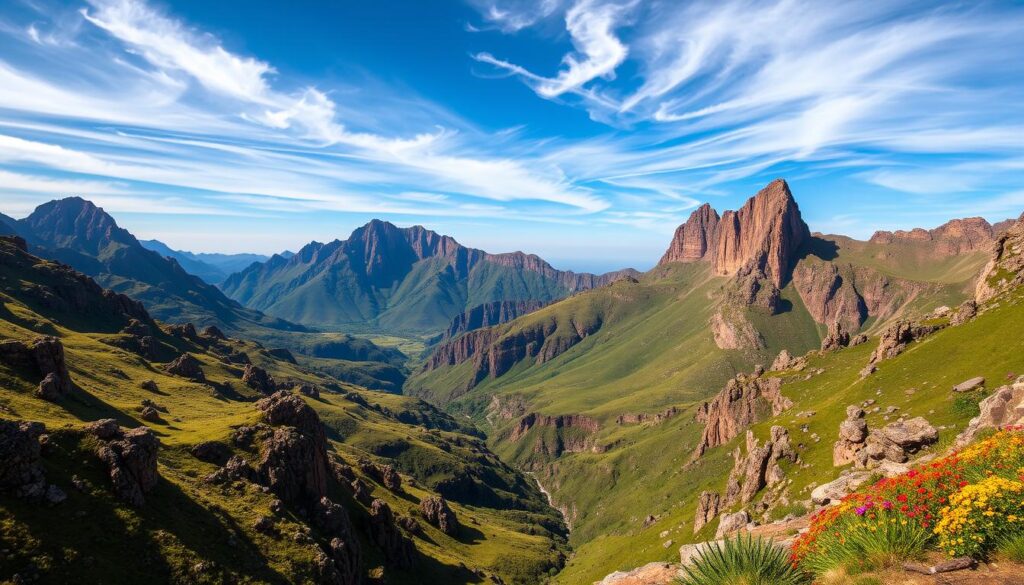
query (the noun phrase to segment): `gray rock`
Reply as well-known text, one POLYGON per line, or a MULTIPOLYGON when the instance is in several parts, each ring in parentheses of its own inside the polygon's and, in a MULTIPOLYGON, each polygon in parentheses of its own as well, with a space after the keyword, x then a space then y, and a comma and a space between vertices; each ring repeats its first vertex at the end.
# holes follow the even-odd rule
POLYGON ((745 528, 751 521, 749 513, 744 510, 730 514, 723 514, 720 516, 719 525, 716 531, 715 538, 719 539, 737 532, 745 528))
POLYGON ((954 392, 969 392, 982 387, 985 383, 985 378, 980 376, 966 380, 952 387, 954 392))

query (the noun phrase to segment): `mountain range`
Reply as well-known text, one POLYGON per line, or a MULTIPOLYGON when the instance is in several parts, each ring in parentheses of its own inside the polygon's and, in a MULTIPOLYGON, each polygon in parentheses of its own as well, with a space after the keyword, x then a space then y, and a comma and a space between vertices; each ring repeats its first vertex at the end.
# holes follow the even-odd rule
MULTIPOLYGON (((817 489, 847 478, 894 472, 906 459, 869 471, 853 460, 861 445, 844 439, 851 406, 864 409, 863 420, 874 433, 919 417, 937 436, 918 455, 950 447, 1000 383, 1024 371, 1019 331, 1024 322, 1024 217, 992 224, 981 218, 954 219, 936 228, 877 232, 867 241, 811 231, 787 182, 771 181, 734 212, 700 206, 675 231, 658 265, 644 274, 629 269, 601 275, 560 271, 525 253, 490 254, 419 226, 403 228, 375 219, 346 238, 248 264, 213 287, 181 264, 201 257, 167 249, 151 252, 102 210, 77 197, 46 203, 22 221, 0 216, 0 334, 0 417, 42 421, 57 428, 55 450, 42 452, 47 474, 59 487, 85 476, 91 487, 72 493, 72 503, 100 517, 99 528, 117 533, 114 518, 128 518, 162 534, 149 548, 121 539, 142 559, 158 559, 181 581, 200 564, 218 580, 256 573, 264 581, 300 579, 349 585, 387 575, 387 582, 597 583, 633 583, 615 572, 652 562, 672 570, 678 546, 713 540, 737 527, 772 534, 797 530, 821 504, 817 489), (83 464, 100 432, 81 422, 107 417, 160 431, 157 487, 145 509, 119 502, 103 469, 83 464), (194 453, 210 440, 227 446, 215 464, 194 453), (171 510, 203 530, 192 541, 171 510), (57 367, 55 344, 40 335, 59 340, 67 367, 57 367), (236 544, 227 546, 220 526, 229 526, 236 544)), ((44 547, 99 555, 104 541, 88 530, 82 539, 61 527, 50 508, 0 498, 4 534, 46 534, 44 547)), ((103 567, 88 567, 89 576, 108 576, 103 567)), ((33 560, 48 552, 24 545, 33 560)))
MULTIPOLYGON (((140 244, 147 249, 158 253, 165 257, 172 258, 186 271, 210 284, 217 285, 230 275, 243 269, 254 263, 264 262, 270 257, 260 254, 245 253, 233 254, 209 253, 194 253, 187 251, 174 250, 160 240, 139 240, 140 244)), ((292 252, 281 252, 282 257, 290 257, 292 252)))
POLYGON ((375 220, 355 230, 347 240, 307 244, 289 259, 277 254, 265 263, 253 265, 223 281, 222 288, 229 297, 247 306, 297 323, 414 335, 435 334, 445 330, 458 315, 487 303, 506 301, 533 301, 548 302, 638 274, 630 269, 599 275, 556 270, 537 256, 521 253, 491 254, 459 244, 456 240, 418 226, 400 228, 386 221, 375 220))

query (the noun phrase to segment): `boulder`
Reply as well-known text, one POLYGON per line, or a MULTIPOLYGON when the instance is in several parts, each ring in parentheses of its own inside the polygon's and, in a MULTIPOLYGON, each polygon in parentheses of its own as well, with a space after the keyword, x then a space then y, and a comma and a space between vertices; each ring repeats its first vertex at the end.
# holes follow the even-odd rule
POLYGON ((166 366, 165 369, 170 374, 182 377, 198 382, 206 382, 205 376, 201 368, 201 362, 189 353, 184 353, 166 366))
POLYGON ((867 422, 862 418, 866 415, 863 409, 855 405, 847 407, 847 418, 839 426, 839 438, 833 446, 833 460, 834 466, 841 466, 857 460, 860 452, 864 449, 868 433, 867 422))
POLYGON ((244 372, 241 379, 249 387, 267 395, 272 394, 276 391, 276 384, 273 378, 262 368, 248 363, 244 368, 244 372))
POLYGON ((55 400, 71 393, 74 387, 67 369, 63 346, 58 337, 44 336, 27 343, 15 340, 0 341, 0 361, 15 368, 37 372, 42 379, 36 391, 38 397, 48 400, 55 400))
POLYGON ((594 585, 670 585, 676 583, 680 575, 679 567, 669 563, 661 562, 652 562, 638 568, 627 571, 617 571, 606 576, 600 581, 594 585))
POLYGON ((854 491, 871 477, 871 473, 866 471, 857 471, 855 472, 845 473, 831 482, 818 486, 812 491, 811 496, 812 502, 819 505, 823 505, 841 500, 844 497, 854 491))
POLYGON ((145 406, 142 410, 140 414, 140 418, 145 421, 150 422, 157 422, 161 420, 159 412, 154 407, 150 406, 145 406))
POLYGON ((205 441, 195 445, 190 449, 190 453, 196 458, 205 462, 219 464, 223 464, 231 455, 231 449, 226 445, 218 441, 205 441))
POLYGON ((123 500, 134 506, 142 506, 145 502, 144 494, 150 491, 156 484, 159 478, 157 466, 157 454, 160 443, 153 431, 146 427, 140 427, 122 432, 119 428, 116 434, 110 434, 109 424, 97 427, 99 442, 96 451, 97 457, 107 465, 115 493, 123 500))
POLYGON ((725 543, 721 540, 682 545, 679 550, 680 560, 680 565, 684 567, 688 566, 702 554, 713 546, 721 546, 725 543))
POLYGON ((730 514, 721 514, 719 521, 719 525, 716 531, 715 539, 720 540, 724 537, 735 533, 747 527, 751 520, 749 513, 744 510, 730 514))
POLYGON ((203 329, 202 336, 218 340, 226 340, 227 336, 217 327, 213 325, 209 325, 203 329))
POLYGON ((986 378, 979 376, 967 380, 956 385, 952 388, 954 392, 969 392, 975 390, 984 386, 986 378))
POLYGON ((970 299, 961 304, 960 306, 952 316, 950 319, 950 324, 956 326, 968 322, 976 316, 978 311, 978 306, 974 299, 970 299))
POLYGON ((866 441, 867 467, 874 467, 884 460, 897 463, 904 463, 909 459, 908 455, 915 453, 924 447, 935 443, 938 439, 938 431, 922 417, 917 417, 912 419, 892 423, 879 430, 870 432, 866 441))
POLYGON ((450 535, 457 533, 459 526, 455 513, 451 510, 446 501, 442 496, 435 495, 423 499, 420 503, 420 509, 427 521, 438 528, 444 533, 450 535))
POLYGON ((972 441, 981 430, 1006 426, 1015 426, 1024 423, 1024 381, 1000 387, 991 395, 987 397, 979 404, 980 414, 969 422, 968 427, 957 437, 956 444, 960 448, 972 441))

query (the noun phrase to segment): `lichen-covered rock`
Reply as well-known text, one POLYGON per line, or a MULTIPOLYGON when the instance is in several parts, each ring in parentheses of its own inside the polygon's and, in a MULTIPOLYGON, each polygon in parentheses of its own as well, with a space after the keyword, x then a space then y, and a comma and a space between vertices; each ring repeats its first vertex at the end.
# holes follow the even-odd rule
POLYGON ((189 353, 184 353, 166 366, 165 369, 168 373, 189 379, 198 382, 206 382, 205 376, 201 368, 201 362, 189 353))
POLYGON ((448 505, 446 500, 441 496, 434 495, 423 499, 420 503, 420 509, 427 521, 441 530, 445 534, 452 535, 458 532, 459 525, 455 514, 448 505))
POLYGON ((143 427, 122 431, 119 428, 116 434, 111 433, 109 423, 96 427, 99 443, 96 450, 97 457, 107 465, 115 493, 123 500, 134 506, 142 506, 145 502, 144 494, 150 491, 158 483, 157 454, 160 444, 159 440, 150 428, 143 427))

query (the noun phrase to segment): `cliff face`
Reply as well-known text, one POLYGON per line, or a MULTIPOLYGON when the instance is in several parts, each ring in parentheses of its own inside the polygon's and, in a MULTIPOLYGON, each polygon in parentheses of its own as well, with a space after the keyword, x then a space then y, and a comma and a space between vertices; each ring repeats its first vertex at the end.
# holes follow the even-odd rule
POLYGON ((796 252, 811 235, 785 181, 779 179, 772 182, 750 199, 738 211, 726 211, 720 217, 707 203, 693 212, 687 222, 678 228, 668 250, 662 258, 660 264, 675 262, 710 261, 716 274, 727 276, 741 272, 762 275, 777 287, 781 287, 789 277, 789 271, 796 252))
POLYGON ((989 300, 1004 291, 1024 284, 1024 213, 1018 220, 996 239, 991 248, 989 261, 984 268, 977 283, 975 293, 975 301, 979 303, 989 300))
POLYGON ((939 256, 957 255, 980 250, 988 250, 997 234, 1006 229, 1006 222, 1001 222, 994 226, 984 219, 979 217, 952 220, 936 228, 929 230, 918 228, 907 231, 902 230, 890 231, 876 231, 868 241, 878 244, 887 244, 904 241, 930 242, 934 247, 934 253, 939 256))
POLYGON ((792 406, 792 401, 781 394, 781 379, 776 377, 766 378, 741 374, 728 382, 726 386, 709 402, 705 403, 698 409, 697 420, 705 425, 700 441, 693 457, 700 457, 709 448, 724 444, 732 439, 752 424, 758 421, 758 416, 767 410, 772 416, 776 416, 792 406), (766 404, 767 409, 761 407, 766 404))
POLYGON ((442 342, 447 341, 467 332, 508 322, 528 313, 541 309, 549 303, 537 300, 529 301, 497 301, 476 306, 456 317, 442 336, 442 342))

